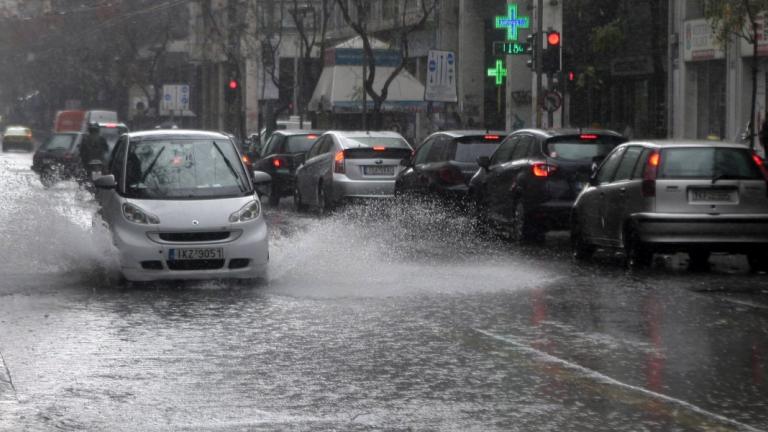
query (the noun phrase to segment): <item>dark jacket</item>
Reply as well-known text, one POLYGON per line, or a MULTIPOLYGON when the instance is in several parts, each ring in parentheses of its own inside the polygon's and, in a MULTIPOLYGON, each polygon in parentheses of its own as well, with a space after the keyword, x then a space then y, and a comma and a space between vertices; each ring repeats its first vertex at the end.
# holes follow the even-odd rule
POLYGON ((89 163, 93 160, 101 160, 103 162, 109 149, 106 139, 99 135, 88 134, 83 139, 80 146, 80 156, 83 167, 87 169, 89 163))

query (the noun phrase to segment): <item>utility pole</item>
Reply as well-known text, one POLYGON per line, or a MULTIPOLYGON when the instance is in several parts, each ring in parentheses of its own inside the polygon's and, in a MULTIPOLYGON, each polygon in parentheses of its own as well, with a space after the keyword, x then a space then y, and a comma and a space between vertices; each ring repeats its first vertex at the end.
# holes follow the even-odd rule
POLYGON ((543 62, 543 45, 542 41, 543 37, 543 16, 544 0, 538 0, 537 5, 536 28, 536 37, 534 42, 536 46, 536 50, 537 54, 536 59, 536 99, 535 103, 536 115, 536 128, 542 128, 542 113, 543 99, 542 84, 543 62))

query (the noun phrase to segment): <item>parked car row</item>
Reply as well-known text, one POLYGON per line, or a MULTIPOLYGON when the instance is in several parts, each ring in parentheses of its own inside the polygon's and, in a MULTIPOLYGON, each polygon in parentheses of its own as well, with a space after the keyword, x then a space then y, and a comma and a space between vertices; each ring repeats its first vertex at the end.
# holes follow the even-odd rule
POLYGON ((768 172, 761 158, 744 145, 715 142, 631 142, 616 132, 594 129, 522 129, 511 133, 484 131, 441 131, 430 136, 414 149, 400 136, 393 132, 281 131, 275 134, 275 150, 268 150, 258 166, 274 175, 269 198, 275 205, 293 184, 294 204, 300 212, 311 206, 324 213, 345 200, 411 195, 446 200, 472 212, 481 228, 504 234, 515 241, 542 241, 546 232, 553 230, 571 230, 574 258, 587 259, 599 248, 614 248, 626 251, 628 265, 648 266, 655 252, 688 252, 692 267, 705 266, 711 252, 745 253, 753 270, 768 270, 768 172), (277 145, 300 135, 307 146, 292 152, 277 145), (310 148, 309 137, 316 138, 310 148))

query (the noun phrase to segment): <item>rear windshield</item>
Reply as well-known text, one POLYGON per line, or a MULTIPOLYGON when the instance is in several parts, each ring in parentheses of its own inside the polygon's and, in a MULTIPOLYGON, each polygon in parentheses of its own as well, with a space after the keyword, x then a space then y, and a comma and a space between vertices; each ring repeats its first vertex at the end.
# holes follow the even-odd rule
POLYGON ((319 136, 314 134, 310 135, 304 135, 288 136, 284 148, 284 153, 304 153, 308 152, 319 136))
POLYGON ((65 134, 67 135, 53 135, 43 144, 42 149, 52 151, 55 150, 69 150, 72 148, 77 136, 75 135, 65 134))
POLYGON ((614 136, 596 136, 592 135, 588 138, 582 138, 578 135, 574 136, 566 136, 553 138, 546 142, 544 151, 548 157, 558 159, 572 161, 591 161, 593 158, 606 156, 614 148, 627 140, 623 138, 614 136))
POLYGON ((368 147, 381 146, 389 148, 403 148, 410 149, 410 146, 405 139, 397 137, 371 137, 366 136, 362 137, 353 137, 347 138, 352 145, 358 144, 361 146, 368 147))
POLYGON ((753 160, 751 154, 747 149, 729 148, 706 148, 697 147, 693 148, 679 148, 662 150, 659 178, 678 179, 763 179, 762 173, 753 160))
POLYGON ((478 157, 486 156, 490 157, 500 145, 502 137, 498 139, 488 139, 481 137, 466 137, 452 142, 449 154, 454 156, 449 159, 465 163, 476 163, 478 157))
POLYGON ((26 137, 27 136, 31 133, 30 129, 25 128, 21 127, 8 127, 3 135, 8 136, 22 136, 26 137))

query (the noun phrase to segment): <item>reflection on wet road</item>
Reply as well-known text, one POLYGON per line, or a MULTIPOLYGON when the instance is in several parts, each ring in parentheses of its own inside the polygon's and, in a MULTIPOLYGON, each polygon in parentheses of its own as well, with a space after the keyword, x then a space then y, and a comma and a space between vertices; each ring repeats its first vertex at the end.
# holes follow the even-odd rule
POLYGON ((44 190, 30 172, 28 154, 0 154, 0 276, 0 431, 100 430, 368 430, 543 431, 582 430, 629 431, 768 430, 768 309, 766 276, 745 274, 741 257, 716 257, 713 272, 685 272, 679 257, 663 258, 654 270, 629 275, 608 254, 579 267, 569 263, 566 235, 550 235, 545 246, 518 248, 504 242, 477 238, 470 220, 423 205, 413 208, 382 203, 348 208, 328 218, 294 214, 288 205, 269 212, 272 231, 270 277, 259 287, 218 282, 126 288, 118 284, 117 269, 107 234, 90 223, 94 205, 71 183, 44 190))

